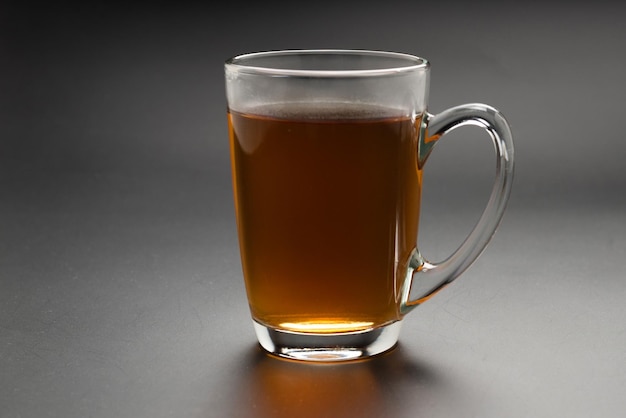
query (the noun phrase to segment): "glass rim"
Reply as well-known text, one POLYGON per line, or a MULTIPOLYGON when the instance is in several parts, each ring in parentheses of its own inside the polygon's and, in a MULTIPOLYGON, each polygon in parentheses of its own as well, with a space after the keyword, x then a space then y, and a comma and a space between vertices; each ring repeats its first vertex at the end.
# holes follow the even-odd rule
POLYGON ((424 58, 404 53, 375 50, 355 49, 293 49, 289 50, 277 50, 240 54, 225 61, 225 69, 243 73, 274 76, 313 77, 330 77, 381 76, 408 73, 419 70, 428 70, 431 64, 424 58), (401 65, 389 67, 373 67, 369 69, 302 69, 282 68, 278 66, 254 65, 254 60, 258 58, 295 56, 296 55, 325 55, 329 56, 348 55, 354 56, 392 58, 406 61, 406 65, 401 65))

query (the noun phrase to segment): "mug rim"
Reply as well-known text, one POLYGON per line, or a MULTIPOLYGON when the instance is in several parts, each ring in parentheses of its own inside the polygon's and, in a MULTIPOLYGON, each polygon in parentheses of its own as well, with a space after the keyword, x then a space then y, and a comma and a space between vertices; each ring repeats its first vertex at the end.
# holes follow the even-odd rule
POLYGON ((430 64, 426 59, 410 54, 377 50, 355 49, 288 49, 286 50, 274 50, 241 54, 228 59, 225 63, 225 70, 241 73, 274 76, 311 77, 354 77, 396 75, 421 70, 429 70, 430 64), (255 65, 253 61, 259 58, 284 57, 297 55, 317 55, 336 56, 340 55, 353 56, 392 58, 406 61, 406 65, 375 67, 364 69, 303 69, 281 68, 281 66, 255 65))

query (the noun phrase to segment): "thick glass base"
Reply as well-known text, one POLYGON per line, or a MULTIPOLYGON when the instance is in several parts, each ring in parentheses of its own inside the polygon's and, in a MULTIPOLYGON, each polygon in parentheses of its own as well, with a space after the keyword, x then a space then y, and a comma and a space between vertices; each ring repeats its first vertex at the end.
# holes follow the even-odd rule
POLYGON ((260 345, 268 352, 281 357, 297 360, 324 362, 332 362, 362 359, 382 353, 394 347, 398 340, 401 324, 400 320, 385 326, 356 332, 323 334, 302 333, 273 329, 253 321, 256 334, 260 345))

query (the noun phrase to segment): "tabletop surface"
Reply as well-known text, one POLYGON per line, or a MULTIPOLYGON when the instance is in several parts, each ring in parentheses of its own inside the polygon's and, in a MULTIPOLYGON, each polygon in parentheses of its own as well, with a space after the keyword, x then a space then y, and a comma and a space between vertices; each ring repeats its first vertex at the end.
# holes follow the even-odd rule
MULTIPOLYGON (((348 6, 337 7, 330 18, 313 6, 285 7, 274 13, 254 7, 237 21, 234 5, 221 9, 193 4, 147 9, 103 5, 91 8, 64 5, 42 11, 7 5, 2 23, 0 106, 0 416, 5 417, 527 417, 619 417, 626 411, 626 289, 623 264, 626 257, 626 148, 622 125, 626 28, 619 22, 626 8, 611 4, 602 8, 573 4, 568 10, 554 2, 532 10, 488 3, 480 10, 461 3, 414 8, 405 13, 364 4, 356 16, 348 6), (330 46, 407 51, 428 57, 432 62, 431 113, 465 102, 487 102, 502 109, 513 127, 517 164, 513 193, 502 224, 486 251, 464 276, 405 318, 398 348, 371 360, 337 365, 313 365, 279 360, 265 355, 257 345, 247 305, 240 263, 230 177, 222 65, 228 56, 254 50, 330 46), (424 21, 418 28, 413 17, 419 11, 424 21)), ((438 261, 454 250, 475 223, 487 199, 493 173, 493 150, 478 129, 453 131, 435 150, 426 168, 419 246, 426 256, 438 261)))

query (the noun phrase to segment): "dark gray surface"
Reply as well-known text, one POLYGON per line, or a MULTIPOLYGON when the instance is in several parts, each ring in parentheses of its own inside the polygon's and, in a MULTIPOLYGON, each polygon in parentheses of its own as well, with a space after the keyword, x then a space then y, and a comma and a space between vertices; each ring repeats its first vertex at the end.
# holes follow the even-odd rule
MULTIPOLYGON (((333 5, 292 3, 275 4, 271 13, 261 4, 233 4, 226 7, 190 5, 153 7, 57 5, 44 10, 2 5, 0 29, 0 417, 219 417, 342 416, 619 417, 626 408, 626 289, 623 264, 626 257, 626 149, 622 119, 626 54, 626 7, 611 3, 497 4, 393 2, 333 5), (267 358, 257 348, 246 305, 236 239, 229 168, 222 63, 228 56, 258 49, 340 47, 396 50, 425 56, 432 61, 431 112, 472 100, 500 107, 511 121, 516 142, 517 176, 510 205, 499 232, 479 261, 458 281, 406 318, 399 349, 374 361, 338 366, 311 367, 267 358)), ((437 147, 427 166, 420 241, 424 255, 437 259, 451 252, 476 220, 487 198, 493 169, 489 141, 474 129, 455 131, 437 147)))

